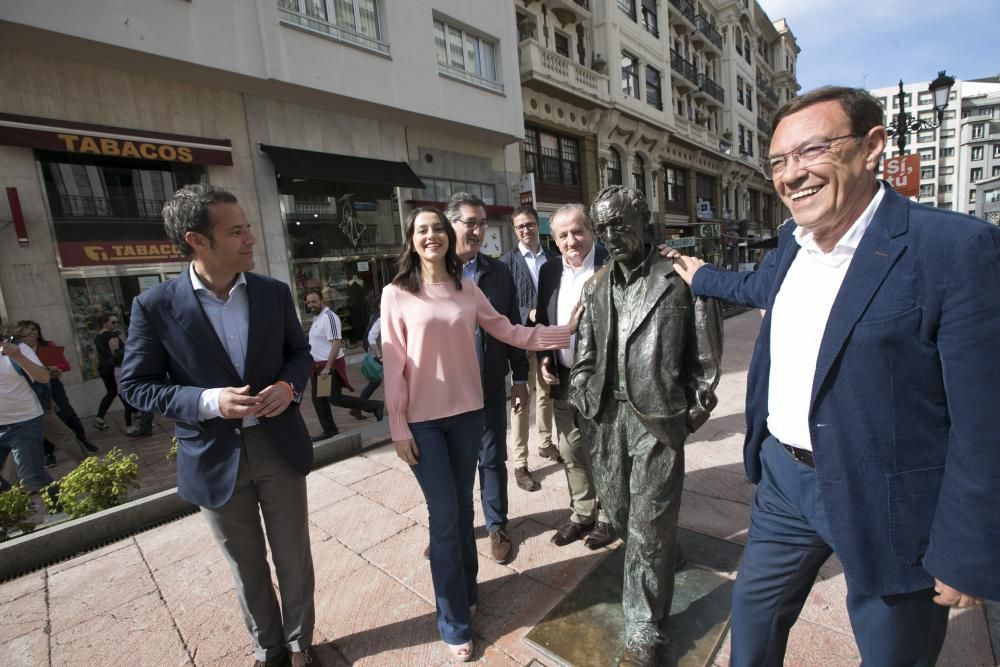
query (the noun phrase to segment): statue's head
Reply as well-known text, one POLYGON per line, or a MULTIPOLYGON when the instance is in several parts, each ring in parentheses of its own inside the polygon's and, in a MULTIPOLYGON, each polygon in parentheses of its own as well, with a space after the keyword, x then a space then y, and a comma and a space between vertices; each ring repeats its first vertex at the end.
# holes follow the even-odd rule
POLYGON ((644 259, 643 231, 650 218, 650 212, 643 193, 637 189, 616 185, 612 185, 601 190, 595 198, 591 211, 595 232, 602 240, 614 261, 623 263, 630 268, 636 268, 644 259))

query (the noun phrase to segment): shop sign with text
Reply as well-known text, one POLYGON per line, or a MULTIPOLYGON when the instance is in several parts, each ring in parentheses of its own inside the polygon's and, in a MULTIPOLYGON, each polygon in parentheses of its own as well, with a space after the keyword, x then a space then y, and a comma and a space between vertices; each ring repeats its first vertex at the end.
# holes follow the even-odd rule
POLYGON ((184 261, 185 257, 172 242, 165 240, 146 240, 138 241, 59 242, 59 251, 63 267, 120 265, 143 264, 184 261))

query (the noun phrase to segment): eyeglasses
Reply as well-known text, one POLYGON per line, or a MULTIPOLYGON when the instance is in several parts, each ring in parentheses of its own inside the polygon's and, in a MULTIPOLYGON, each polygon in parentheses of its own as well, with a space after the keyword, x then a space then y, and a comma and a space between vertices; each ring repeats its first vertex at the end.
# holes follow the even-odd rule
POLYGON ((808 142, 787 153, 770 157, 761 163, 761 169, 766 178, 773 179, 780 177, 783 173, 790 158, 794 160, 798 166, 803 167, 818 163, 831 148, 834 142, 846 139, 860 139, 861 135, 849 134, 836 137, 808 142))
POLYGON ((518 232, 529 231, 533 230, 537 227, 537 223, 522 223, 524 224, 517 225, 513 228, 518 232))
POLYGON ((477 229, 485 229, 487 225, 485 220, 480 221, 478 220, 468 220, 458 219, 457 221, 464 225, 468 230, 477 229))

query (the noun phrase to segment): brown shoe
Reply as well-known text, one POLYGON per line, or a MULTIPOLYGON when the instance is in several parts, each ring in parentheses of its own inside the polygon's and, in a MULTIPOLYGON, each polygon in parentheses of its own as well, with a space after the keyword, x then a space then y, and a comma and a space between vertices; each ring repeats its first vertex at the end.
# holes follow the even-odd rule
POLYGON ((540 487, 538 483, 534 481, 527 467, 523 466, 515 469, 515 479, 518 487, 526 491, 537 491, 540 487))
POLYGON ((593 522, 586 524, 581 524, 570 520, 552 536, 551 542, 559 547, 567 545, 580 539, 587 533, 593 529, 595 525, 593 522))
POLYGON ((615 541, 617 537, 615 530, 610 524, 606 522, 599 521, 595 523, 593 528, 584 541, 585 546, 591 550, 595 550, 608 545, 615 541))
POLYGON ((562 463, 563 461, 556 446, 550 444, 544 447, 538 449, 538 455, 542 458, 548 459, 555 462, 562 463))
POLYGON ((500 564, 506 564, 510 559, 512 551, 512 543, 503 529, 496 531, 490 531, 489 535, 490 541, 490 555, 492 560, 500 564))

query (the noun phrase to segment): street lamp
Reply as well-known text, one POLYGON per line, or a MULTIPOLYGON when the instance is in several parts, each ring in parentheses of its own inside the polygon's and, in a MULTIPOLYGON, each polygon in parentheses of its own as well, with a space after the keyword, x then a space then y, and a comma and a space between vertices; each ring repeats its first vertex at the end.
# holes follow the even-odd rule
POLYGON ((943 69, 929 85, 929 90, 933 95, 936 120, 930 121, 918 119, 905 111, 905 96, 902 79, 899 83, 899 112, 894 120, 886 129, 888 137, 896 137, 900 155, 904 152, 908 133, 939 128, 943 117, 943 113, 948 104, 951 89, 955 82, 954 78, 947 75, 943 69))

